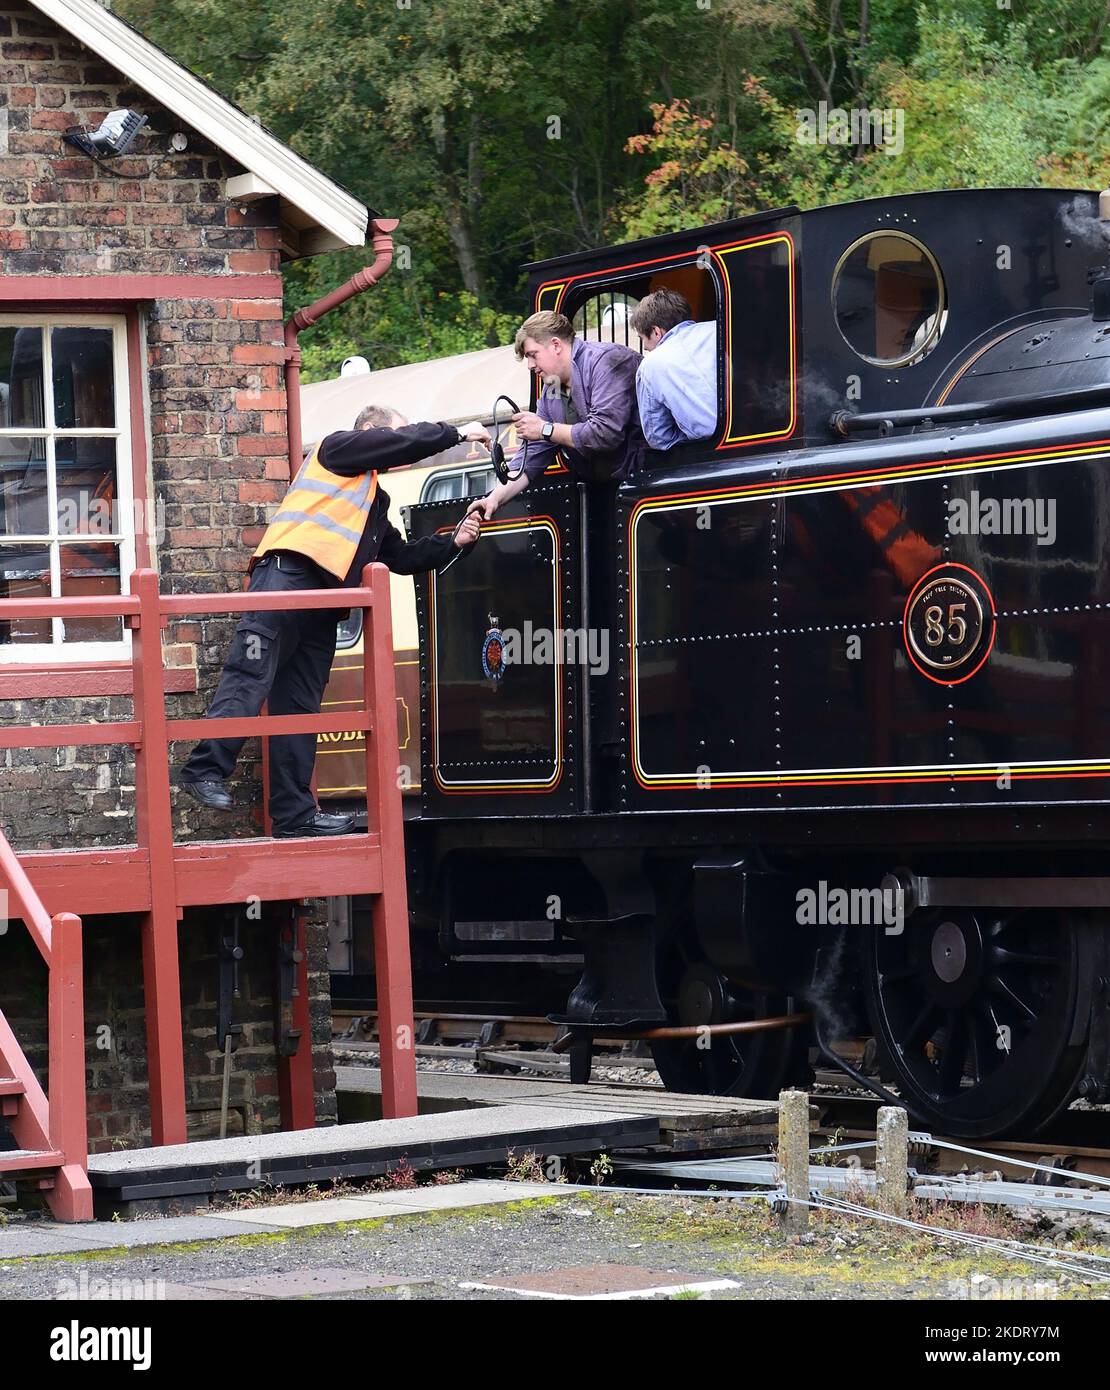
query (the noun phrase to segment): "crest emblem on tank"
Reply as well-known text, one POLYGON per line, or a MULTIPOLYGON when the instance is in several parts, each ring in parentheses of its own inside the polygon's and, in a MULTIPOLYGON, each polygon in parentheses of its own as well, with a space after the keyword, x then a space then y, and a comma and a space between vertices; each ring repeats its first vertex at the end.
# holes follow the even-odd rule
POLYGON ((499 626, 499 618, 489 613, 488 618, 490 625, 485 634, 481 653, 482 669, 486 678, 496 682, 501 680, 505 670, 503 636, 499 626))

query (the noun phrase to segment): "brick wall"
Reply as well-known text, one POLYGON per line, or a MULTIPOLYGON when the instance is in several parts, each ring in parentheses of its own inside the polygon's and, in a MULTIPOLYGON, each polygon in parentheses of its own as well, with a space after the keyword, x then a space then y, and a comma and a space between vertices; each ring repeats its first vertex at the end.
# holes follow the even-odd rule
MULTIPOLYGON (((20 0, 0 0, 0 267, 6 275, 226 275, 227 291, 139 305, 148 367, 150 449, 155 496, 164 508, 165 533, 155 545, 162 586, 180 593, 239 590, 247 561, 288 478, 280 281, 271 299, 236 295, 236 277, 279 273, 281 236, 274 199, 243 208, 227 202, 224 182, 241 168, 20 0), (64 144, 60 135, 72 125, 95 125, 115 107, 131 107, 150 121, 126 156, 100 165, 64 144), (181 131, 188 141, 184 152, 171 151, 169 138, 181 131)), ((2 770, 13 772, 27 802, 4 797, 0 821, 19 849, 71 843, 120 843, 133 838, 130 765, 118 752, 60 750, 55 753, 3 754, 2 770)), ((171 698, 173 715, 202 714, 233 624, 227 617, 178 624, 166 636, 174 663, 198 663, 201 691, 171 698)), ((128 718, 129 700, 87 705, 85 715, 66 702, 16 701, 3 718, 23 722, 81 718, 128 718)), ((214 831, 205 813, 188 801, 178 809, 180 835, 214 831)), ((248 748, 242 771, 244 803, 258 803, 257 772, 248 748)), ((241 834, 258 828, 245 818, 241 834)))
MULTIPOLYGON (((84 932, 86 1043, 90 1149, 96 1153, 150 1142, 145 1014, 143 1002, 139 917, 126 916, 88 918, 84 932)), ((267 909, 261 921, 240 921, 240 998, 233 1002, 233 1020, 244 1028, 235 1043, 229 1098, 229 1134, 256 1133, 281 1128, 275 1038, 273 981, 279 909, 267 909)), ((188 909, 180 931, 188 1138, 218 1137, 224 1057, 217 1045, 218 953, 224 922, 209 910, 188 909)), ((47 1084, 46 971, 28 934, 16 925, 0 941, 0 1005, 42 1084, 47 1084)), ((335 1123, 336 1108, 330 1046, 330 995, 327 974, 316 970, 310 981, 318 1124, 335 1123)), ((326 950, 326 926, 309 921, 309 955, 317 962, 326 950)))
MULTIPOLYGON (((269 298, 256 296, 257 277, 279 272, 281 238, 275 199, 240 208, 225 199, 225 180, 242 169, 20 0, 0 0, 0 274, 21 276, 218 275, 227 287, 137 306, 145 358, 153 496, 164 505, 165 534, 155 544, 162 589, 183 593, 240 590, 247 561, 288 478, 280 280, 269 298), (126 156, 100 165, 61 142, 68 126, 94 125, 116 107, 135 108, 150 121, 126 156), (171 135, 186 135, 184 151, 170 149, 171 135)), ((0 754, 0 825, 17 849, 133 842, 134 769, 126 749, 7 750, 0 754)), ((135 923, 91 919, 87 924, 91 1083, 98 1143, 145 1134, 145 1040, 141 1025, 140 964, 135 923), (105 1058, 93 1046, 97 1024, 110 1016, 120 1020, 121 1051, 105 1058)), ((215 918, 192 911, 181 927, 190 1103, 207 1103, 223 1064, 213 1041, 215 918)), ((269 1018, 270 952, 250 985, 250 1042, 244 1043, 234 1089, 259 1127, 278 1123, 269 1018)), ((203 714, 234 622, 215 618, 178 623, 166 635, 169 662, 197 664, 200 689, 167 698, 171 717, 203 714)), ((256 833, 259 826, 257 744, 248 744, 235 788, 241 814, 217 819, 182 797, 174 806, 177 837, 256 833)), ((34 1040, 45 1009, 24 1017, 36 966, 21 925, 0 936, 0 1007, 10 1014, 18 1036, 34 1040)), ((326 939, 322 906, 315 904, 309 942, 320 1119, 335 1118, 327 1006, 326 939)), ((112 721, 131 717, 130 698, 3 701, 0 723, 112 721)), ((176 764, 188 749, 172 750, 176 764)))

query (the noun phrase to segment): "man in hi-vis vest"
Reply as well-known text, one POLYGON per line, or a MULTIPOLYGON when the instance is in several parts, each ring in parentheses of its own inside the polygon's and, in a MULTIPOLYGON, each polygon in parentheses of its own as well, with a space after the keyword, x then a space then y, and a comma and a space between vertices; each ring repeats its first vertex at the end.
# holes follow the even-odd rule
MULTIPOLYGON (((380 559, 394 572, 408 574, 442 568, 456 552, 478 540, 479 522, 470 516, 456 534, 407 542, 387 518, 389 498, 378 483, 378 472, 423 460, 468 439, 489 445, 489 434, 477 421, 459 430, 443 423, 408 424, 394 412, 371 406, 359 414, 354 430, 329 434, 306 458, 250 562, 250 593, 359 586, 364 565, 380 559)), ((228 718, 256 715, 265 701, 270 714, 318 714, 333 661, 340 610, 287 610, 243 613, 207 717, 228 718)), ((353 829, 354 817, 321 812, 310 787, 316 752, 316 734, 274 736, 270 740, 270 812, 276 837, 340 835, 353 829)), ((208 807, 227 811, 233 803, 225 781, 232 774, 244 739, 203 739, 180 770, 179 784, 191 797, 208 807)))

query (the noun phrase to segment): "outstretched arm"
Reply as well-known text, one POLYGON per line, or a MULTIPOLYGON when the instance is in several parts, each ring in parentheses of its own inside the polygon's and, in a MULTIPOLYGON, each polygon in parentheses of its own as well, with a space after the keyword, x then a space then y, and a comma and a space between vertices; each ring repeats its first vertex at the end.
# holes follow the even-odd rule
POLYGON ((418 462, 452 447, 464 438, 455 427, 442 423, 421 422, 396 428, 376 427, 363 430, 338 431, 328 435, 321 446, 320 462, 329 470, 343 476, 352 476, 373 470, 382 471, 418 462))
POLYGON ((471 545, 478 539, 480 524, 476 517, 468 516, 455 535, 434 536, 407 542, 400 532, 390 524, 380 545, 377 558, 387 565, 392 572, 408 575, 441 568, 461 549, 471 545))

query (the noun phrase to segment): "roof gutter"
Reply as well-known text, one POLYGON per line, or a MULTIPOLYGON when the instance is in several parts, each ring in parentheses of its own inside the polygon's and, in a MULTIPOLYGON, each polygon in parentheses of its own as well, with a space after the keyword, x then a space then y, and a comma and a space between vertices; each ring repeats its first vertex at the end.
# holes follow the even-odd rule
POLYGON ((376 254, 373 263, 359 271, 343 285, 309 306, 299 309, 286 321, 284 329, 289 471, 291 479, 300 466, 302 457, 302 423, 300 393, 300 374, 302 362, 298 339, 299 332, 317 322, 323 315, 377 283, 390 267, 393 255, 392 232, 396 229, 399 219, 374 218, 371 222, 371 244, 376 254))

